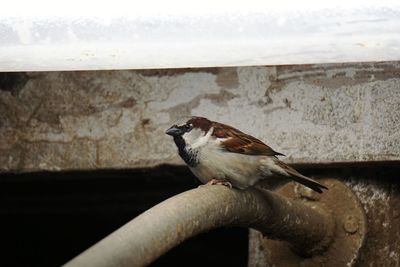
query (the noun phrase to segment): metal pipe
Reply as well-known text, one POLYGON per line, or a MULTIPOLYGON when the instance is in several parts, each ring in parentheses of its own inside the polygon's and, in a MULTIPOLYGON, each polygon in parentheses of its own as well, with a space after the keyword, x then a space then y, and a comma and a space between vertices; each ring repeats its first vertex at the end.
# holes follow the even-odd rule
POLYGON ((222 226, 238 226, 251 227, 260 231, 272 238, 288 241, 303 252, 308 254, 323 250, 331 242, 334 225, 331 214, 315 206, 310 206, 298 201, 294 201, 269 191, 256 189, 240 190, 230 189, 223 186, 203 186, 177 195, 151 208, 105 238, 66 264, 67 267, 96 266, 145 266, 185 240, 198 234, 222 226))

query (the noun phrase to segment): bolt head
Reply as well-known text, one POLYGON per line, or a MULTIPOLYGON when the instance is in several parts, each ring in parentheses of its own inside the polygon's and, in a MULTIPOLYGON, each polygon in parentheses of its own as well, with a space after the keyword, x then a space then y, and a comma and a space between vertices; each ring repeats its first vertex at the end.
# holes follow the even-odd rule
POLYGON ((348 215, 343 223, 343 228, 347 233, 352 234, 356 233, 358 231, 359 225, 359 219, 352 215, 348 215))

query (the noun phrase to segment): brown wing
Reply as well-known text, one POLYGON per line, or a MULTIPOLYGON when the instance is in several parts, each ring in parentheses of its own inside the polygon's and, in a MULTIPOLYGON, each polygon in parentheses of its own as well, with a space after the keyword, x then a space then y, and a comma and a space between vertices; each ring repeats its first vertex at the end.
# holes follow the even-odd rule
POLYGON ((213 122, 214 131, 213 135, 218 138, 227 138, 229 139, 221 143, 223 145, 224 149, 230 152, 251 155, 262 155, 271 156, 280 155, 285 156, 280 153, 275 151, 261 141, 234 128, 217 122, 213 122))

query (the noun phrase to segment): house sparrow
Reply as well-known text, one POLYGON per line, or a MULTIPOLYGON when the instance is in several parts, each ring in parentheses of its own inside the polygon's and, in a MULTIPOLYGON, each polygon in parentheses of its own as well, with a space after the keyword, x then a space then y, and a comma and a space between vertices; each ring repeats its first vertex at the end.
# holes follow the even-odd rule
POLYGON ((194 174, 202 183, 211 184, 221 184, 236 188, 243 189, 253 185, 262 180, 276 175, 289 178, 317 192, 322 193, 322 189, 328 189, 325 186, 301 174, 291 167, 279 160, 276 156, 285 156, 275 151, 261 141, 230 126, 220 123, 212 121, 202 117, 193 117, 182 125, 174 125, 167 130, 166 134, 171 135, 178 149, 179 154, 194 174))

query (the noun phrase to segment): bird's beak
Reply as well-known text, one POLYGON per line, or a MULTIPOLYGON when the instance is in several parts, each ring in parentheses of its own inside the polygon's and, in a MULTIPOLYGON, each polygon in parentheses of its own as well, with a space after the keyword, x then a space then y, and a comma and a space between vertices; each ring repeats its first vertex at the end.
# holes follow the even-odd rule
POLYGON ((173 125, 173 126, 168 129, 167 129, 165 133, 172 136, 178 136, 183 134, 183 130, 179 128, 178 127, 177 125, 173 125))

